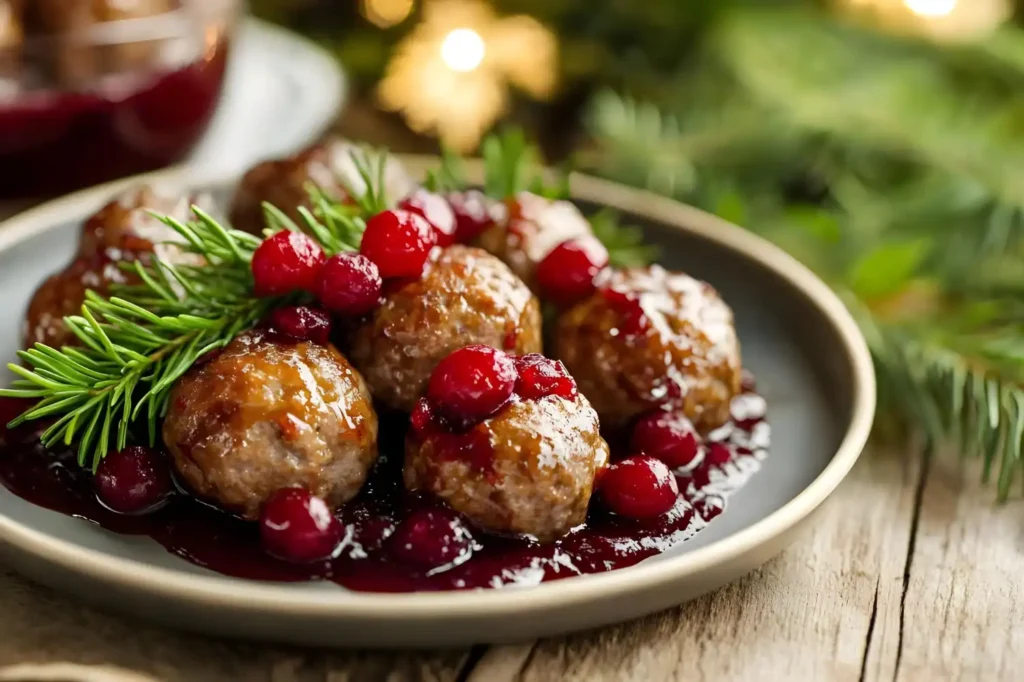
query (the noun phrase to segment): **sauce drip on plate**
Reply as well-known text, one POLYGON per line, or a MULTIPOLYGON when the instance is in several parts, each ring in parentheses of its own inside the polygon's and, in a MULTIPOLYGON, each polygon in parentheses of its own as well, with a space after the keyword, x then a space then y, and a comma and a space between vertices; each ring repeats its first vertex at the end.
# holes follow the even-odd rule
MULTIPOLYGON (((381 414, 381 457, 361 493, 337 513, 345 528, 345 539, 337 558, 306 565, 291 564, 269 556, 261 549, 258 524, 244 522, 182 494, 157 511, 145 516, 124 516, 106 509, 96 500, 90 473, 79 468, 72 449, 48 451, 38 443, 38 424, 14 430, 0 429, 0 481, 15 494, 39 506, 92 522, 114 533, 148 536, 178 557, 223 574, 247 579, 290 582, 324 578, 353 590, 379 592, 412 592, 525 585, 631 566, 693 536, 724 510, 728 498, 745 484, 760 467, 767 454, 770 430, 757 409, 764 403, 758 395, 748 392, 734 399, 734 420, 709 435, 708 454, 690 472, 676 474, 681 494, 673 509, 661 517, 644 521, 624 519, 604 510, 599 499, 593 500, 587 522, 553 544, 542 545, 529 539, 494 536, 472 529, 473 551, 451 566, 425 570, 397 560, 387 541, 400 521, 429 503, 404 491, 400 472, 407 417, 381 414)), ((0 423, 5 424, 25 409, 24 401, 0 400, 0 423)), ((614 460, 627 454, 610 433, 614 460)))

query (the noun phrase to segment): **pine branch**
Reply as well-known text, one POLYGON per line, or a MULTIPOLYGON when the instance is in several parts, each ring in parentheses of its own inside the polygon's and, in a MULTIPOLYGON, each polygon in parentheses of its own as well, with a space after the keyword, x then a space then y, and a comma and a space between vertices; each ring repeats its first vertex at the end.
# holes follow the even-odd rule
POLYGON ((18 355, 29 368, 13 364, 8 367, 19 377, 9 389, 0 389, 0 396, 37 399, 37 404, 12 422, 11 427, 42 418, 57 418, 41 436, 45 445, 78 443, 78 462, 95 468, 108 451, 126 446, 131 423, 141 420, 147 422, 150 442, 156 440, 157 420, 163 416, 171 386, 204 354, 227 345, 238 333, 255 325, 279 300, 253 298, 249 264, 259 238, 223 227, 198 208, 193 208, 196 220, 186 224, 169 217, 158 217, 186 241, 185 251, 204 257, 205 266, 182 266, 157 256, 149 266, 137 261, 126 267, 139 278, 142 284, 117 287, 109 300, 89 291, 80 315, 66 318, 66 323, 82 346, 57 350, 39 343, 18 355))
POLYGON ((1024 239, 1024 223, 1019 196, 1008 200, 1003 188, 1016 182, 1017 141, 1007 147, 1006 155, 979 151, 998 143, 968 148, 956 141, 962 117, 950 115, 945 128, 934 111, 954 106, 960 95, 948 95, 941 107, 911 114, 911 102, 880 106, 878 92, 899 99, 899 80, 882 61, 869 66, 845 62, 829 49, 849 52, 849 47, 786 32, 789 44, 771 44, 773 58, 799 61, 797 54, 829 52, 816 61, 814 79, 789 62, 771 65, 753 52, 768 47, 754 39, 765 30, 754 22, 731 26, 727 44, 735 48, 742 34, 744 56, 732 52, 724 58, 744 77, 723 80, 708 91, 692 90, 684 108, 668 111, 605 92, 594 101, 588 121, 597 145, 583 161, 601 174, 678 197, 756 231, 786 248, 846 295, 868 339, 879 375, 880 417, 892 416, 925 434, 932 443, 954 442, 965 456, 983 457, 985 480, 995 479, 998 499, 1005 499, 1022 462, 1024 421, 1024 268, 1020 265, 1024 239), (731 112, 749 105, 750 112, 771 122, 753 130, 731 112), (817 79, 826 72, 832 85, 824 102, 817 79), (980 170, 973 154, 1000 158, 980 170), (820 68, 820 63, 843 64, 847 71, 820 68), (782 92, 767 86, 786 78, 782 92), (724 123, 710 129, 704 122, 718 119, 724 123))

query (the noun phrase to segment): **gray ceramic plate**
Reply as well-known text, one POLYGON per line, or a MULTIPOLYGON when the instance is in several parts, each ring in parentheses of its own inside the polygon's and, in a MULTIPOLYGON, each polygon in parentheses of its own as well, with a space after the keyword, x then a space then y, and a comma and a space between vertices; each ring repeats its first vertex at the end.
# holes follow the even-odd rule
MULTIPOLYGON (((776 248, 741 229, 678 203, 590 178, 574 178, 574 194, 583 205, 612 205, 646 228, 648 239, 664 247, 666 264, 713 282, 735 310, 746 365, 755 373, 768 402, 774 442, 764 469, 730 501, 726 512, 692 540, 632 568, 538 585, 486 591, 386 595, 346 592, 332 584, 268 584, 227 578, 204 571, 167 553, 150 540, 113 535, 90 524, 30 505, 0 486, 0 544, 6 561, 30 577, 109 608, 179 627, 218 634, 334 646, 438 646, 498 642, 543 636, 621 621, 678 604, 743 575, 778 553, 850 470, 868 437, 874 409, 874 376, 866 344, 840 301, 810 272, 776 248)), ((14 357, 22 312, 35 286, 47 274, 63 265, 74 247, 79 223, 126 183, 122 182, 76 194, 40 207, 0 225, 0 308, 7 313, 0 325, 0 358, 14 357)), ((226 195, 232 182, 189 179, 190 183, 226 195)), ((168 179, 174 171, 150 177, 168 179)))

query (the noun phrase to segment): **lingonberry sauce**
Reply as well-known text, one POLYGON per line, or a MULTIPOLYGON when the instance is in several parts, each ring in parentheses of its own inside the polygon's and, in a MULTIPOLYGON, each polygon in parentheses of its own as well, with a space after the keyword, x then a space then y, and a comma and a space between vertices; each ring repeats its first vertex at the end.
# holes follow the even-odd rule
MULTIPOLYGON (((222 574, 255 580, 278 581, 330 580, 352 590, 380 592, 428 591, 524 585, 630 566, 688 539, 724 510, 727 498, 747 482, 767 455, 769 424, 755 417, 756 409, 736 409, 742 420, 730 423, 710 434, 704 447, 716 452, 686 474, 675 473, 681 495, 669 513, 647 520, 626 519, 606 510, 596 495, 587 522, 553 544, 543 545, 528 539, 489 535, 477 529, 459 530, 473 534, 472 552, 442 570, 426 568, 436 561, 410 561, 406 554, 429 558, 436 548, 439 562, 467 549, 463 537, 439 538, 447 546, 412 547, 422 534, 411 526, 391 540, 403 519, 422 524, 424 499, 404 492, 400 460, 409 418, 381 414, 381 456, 361 494, 337 513, 345 532, 337 558, 306 564, 293 564, 270 556, 261 549, 259 524, 239 520, 182 494, 173 497, 167 505, 146 516, 130 516, 114 513, 97 502, 90 473, 79 467, 70 449, 46 450, 38 443, 39 425, 9 431, 0 429, 0 479, 9 490, 32 503, 91 522, 118 534, 149 536, 173 554, 222 574)), ((6 423, 27 407, 24 401, 0 400, 0 423, 6 423)), ((632 454, 622 448, 614 460, 632 454)))
POLYGON ((200 61, 168 73, 155 73, 131 92, 123 92, 129 86, 91 91, 44 91, 0 101, 0 198, 20 198, 61 194, 78 188, 162 167, 180 160, 191 150, 206 130, 219 101, 226 63, 227 43, 216 43, 200 61))

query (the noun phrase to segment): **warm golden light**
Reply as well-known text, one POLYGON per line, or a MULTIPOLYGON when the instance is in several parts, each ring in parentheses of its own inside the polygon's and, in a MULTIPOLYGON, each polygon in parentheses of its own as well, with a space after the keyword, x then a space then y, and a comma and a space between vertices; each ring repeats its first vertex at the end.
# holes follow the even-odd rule
POLYGON ((414 0, 362 0, 362 14, 372 23, 382 28, 388 28, 401 22, 409 16, 413 8, 414 0))
POLYGON ((920 16, 927 17, 944 17, 953 13, 956 9, 958 4, 958 0, 904 0, 905 4, 910 11, 920 16))
POLYGON ((486 51, 485 43, 479 33, 469 28, 458 28, 448 33, 441 45, 441 57, 446 66, 457 72, 469 72, 478 68, 483 61, 486 51))
POLYGON ((471 151, 487 131, 508 107, 511 86, 537 99, 551 97, 557 85, 558 44, 553 32, 532 18, 522 15, 506 17, 496 15, 491 5, 482 0, 423 0, 415 4, 423 9, 422 19, 396 47, 377 90, 381 105, 386 109, 400 112, 410 127, 420 133, 437 135, 446 146, 463 153, 471 151))

